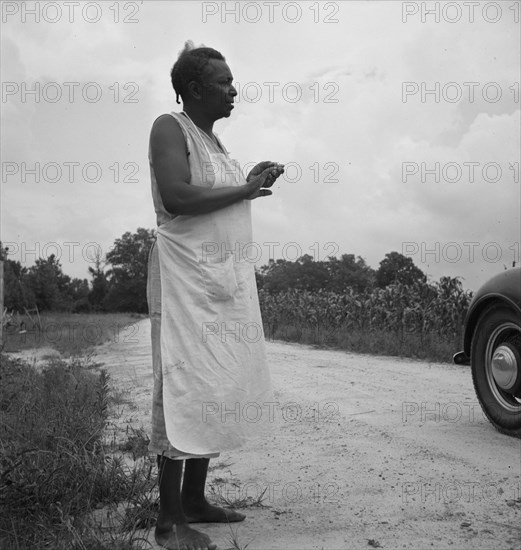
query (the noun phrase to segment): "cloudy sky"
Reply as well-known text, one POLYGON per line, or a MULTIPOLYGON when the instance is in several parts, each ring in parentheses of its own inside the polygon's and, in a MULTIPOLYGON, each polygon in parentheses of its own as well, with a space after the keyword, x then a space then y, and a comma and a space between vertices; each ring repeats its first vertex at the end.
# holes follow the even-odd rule
POLYGON ((84 278, 96 244, 105 253, 123 232, 155 227, 147 155, 150 127, 158 115, 179 109, 170 82, 169 71, 186 39, 221 50, 232 70, 239 95, 230 119, 218 121, 214 128, 234 158, 245 164, 268 159, 286 164, 287 172, 274 187, 274 196, 254 201, 254 231, 259 266, 270 257, 292 259, 307 253, 318 259, 349 253, 361 256, 375 269, 390 250, 408 255, 433 281, 444 275, 464 277, 464 287, 475 290, 486 278, 519 261, 521 203, 519 173, 520 129, 519 86, 520 49, 519 2, 481 2, 472 6, 448 2, 406 2, 392 1, 290 2, 200 2, 194 1, 2 2, 2 174, 1 239, 10 246, 11 258, 30 266, 36 257, 59 253, 65 274, 84 278))

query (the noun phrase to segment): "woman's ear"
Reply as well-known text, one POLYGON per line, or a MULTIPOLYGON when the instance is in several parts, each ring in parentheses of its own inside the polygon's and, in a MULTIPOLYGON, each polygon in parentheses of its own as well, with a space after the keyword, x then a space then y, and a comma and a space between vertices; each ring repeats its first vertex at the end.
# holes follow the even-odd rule
POLYGON ((203 88, 201 84, 196 81, 190 81, 188 84, 188 90, 191 96, 195 99, 200 100, 202 97, 202 92, 203 88))

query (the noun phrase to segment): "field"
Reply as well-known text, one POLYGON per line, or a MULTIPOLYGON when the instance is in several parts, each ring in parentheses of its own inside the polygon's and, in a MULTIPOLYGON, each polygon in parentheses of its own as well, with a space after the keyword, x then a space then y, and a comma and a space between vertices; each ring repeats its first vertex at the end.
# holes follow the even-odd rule
POLYGON ((321 346, 329 346, 355 352, 426 359, 434 361, 451 362, 452 356, 461 344, 464 319, 472 294, 464 290, 459 280, 446 277, 434 284, 418 283, 413 285, 393 284, 383 289, 375 289, 362 293, 357 293, 350 289, 343 293, 320 291, 291 290, 277 293, 259 291, 259 297, 264 325, 264 331, 267 339, 278 339, 321 346))

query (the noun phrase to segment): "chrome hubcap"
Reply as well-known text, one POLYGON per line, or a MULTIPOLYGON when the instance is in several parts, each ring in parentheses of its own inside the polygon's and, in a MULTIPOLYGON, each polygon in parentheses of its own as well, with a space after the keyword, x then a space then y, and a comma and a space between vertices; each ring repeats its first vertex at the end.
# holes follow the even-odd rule
POLYGON ((513 387, 517 379, 519 365, 517 365, 516 357, 511 348, 507 345, 499 345, 494 352, 491 363, 491 369, 495 381, 500 388, 507 391, 513 387))
POLYGON ((519 358, 519 339, 521 335, 520 327, 515 323, 508 321, 496 327, 488 339, 485 352, 485 372, 489 387, 498 404, 507 411, 518 414, 521 409, 521 403, 520 398, 516 396, 519 390, 521 362, 519 358))

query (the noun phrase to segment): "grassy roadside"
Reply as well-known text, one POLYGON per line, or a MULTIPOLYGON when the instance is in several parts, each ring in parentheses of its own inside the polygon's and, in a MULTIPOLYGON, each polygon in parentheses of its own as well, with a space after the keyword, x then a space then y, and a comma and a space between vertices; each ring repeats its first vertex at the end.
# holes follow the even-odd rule
MULTIPOLYGON (((452 355, 461 348, 461 335, 442 336, 435 331, 420 333, 413 330, 394 331, 381 329, 361 330, 346 326, 313 326, 303 323, 281 323, 276 325, 264 324, 264 334, 267 341, 278 340, 314 345, 326 348, 332 348, 359 353, 405 357, 440 362, 452 362, 452 355)), ((43 348, 53 348, 66 357, 89 353, 98 346, 109 341, 116 342, 126 341, 131 342, 136 332, 136 324, 147 316, 138 314, 70 314, 54 313, 41 316, 42 327, 40 331, 28 322, 25 333, 20 333, 18 325, 11 325, 4 330, 4 352, 18 352, 26 349, 43 348)))
POLYGON ((128 327, 140 320, 134 315, 58 315, 42 316, 42 331, 12 332, 4 340, 4 351, 17 351, 35 347, 54 348, 68 358, 51 358, 40 368, 4 353, 0 354, 0 412, 0 548, 10 550, 53 548, 57 550, 132 550, 150 548, 140 529, 153 525, 156 497, 154 466, 147 454, 147 439, 141 431, 132 430, 124 443, 111 436, 109 426, 115 425, 122 412, 121 396, 111 388, 109 375, 91 360, 91 355, 95 346, 130 333, 128 327))
POLYGON ((450 339, 439 335, 434 332, 425 334, 403 331, 399 332, 377 329, 372 331, 343 328, 334 328, 329 330, 313 328, 303 325, 281 325, 276 327, 264 326, 265 341, 278 340, 318 346, 325 349, 335 349, 364 354, 392 356, 446 363, 452 363, 452 355, 461 349, 463 336, 456 336, 450 339))
POLYGON ((51 348, 56 350, 66 357, 81 354, 90 350, 97 346, 109 341, 115 342, 132 338, 136 323, 145 318, 145 315, 132 313, 101 313, 81 314, 59 313, 45 313, 40 316, 41 328, 26 317, 14 317, 12 323, 4 328, 3 343, 3 352, 16 352, 28 349, 41 348, 51 348))

